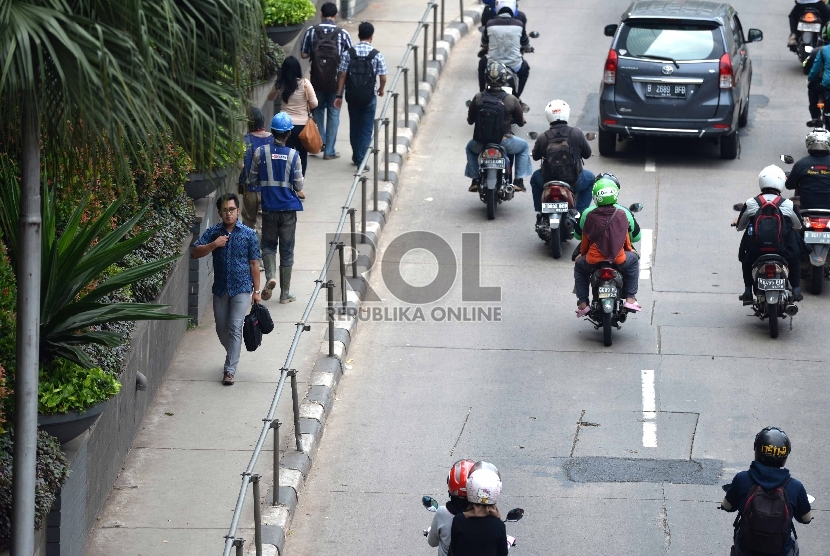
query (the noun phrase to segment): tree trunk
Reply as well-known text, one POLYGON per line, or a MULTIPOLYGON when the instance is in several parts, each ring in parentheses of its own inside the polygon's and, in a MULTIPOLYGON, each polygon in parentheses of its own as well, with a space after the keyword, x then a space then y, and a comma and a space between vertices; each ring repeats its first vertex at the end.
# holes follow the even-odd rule
POLYGON ((31 96, 22 102, 22 179, 18 228, 17 307, 17 348, 15 379, 15 404, 13 469, 12 556, 32 556, 34 552, 34 537, 38 391, 42 226, 40 170, 39 113, 36 99, 31 96))

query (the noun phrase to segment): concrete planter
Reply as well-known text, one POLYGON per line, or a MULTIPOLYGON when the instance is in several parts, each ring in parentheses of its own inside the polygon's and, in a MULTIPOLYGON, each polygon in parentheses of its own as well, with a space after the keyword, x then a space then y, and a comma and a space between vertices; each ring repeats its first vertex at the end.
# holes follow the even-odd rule
POLYGON ((282 46, 286 45, 297 37, 306 25, 304 24, 285 26, 267 26, 266 29, 267 36, 274 42, 282 46))
POLYGON ((61 445, 65 444, 79 436, 92 427, 100 415, 107 407, 109 399, 94 406, 83 412, 73 411, 61 414, 47 415, 38 414, 38 427, 52 436, 56 438, 61 445))
POLYGON ((195 200, 203 198, 209 195, 224 184, 230 172, 226 169, 219 169, 206 174, 200 173, 193 173, 187 174, 187 178, 185 184, 185 191, 190 198, 195 200))

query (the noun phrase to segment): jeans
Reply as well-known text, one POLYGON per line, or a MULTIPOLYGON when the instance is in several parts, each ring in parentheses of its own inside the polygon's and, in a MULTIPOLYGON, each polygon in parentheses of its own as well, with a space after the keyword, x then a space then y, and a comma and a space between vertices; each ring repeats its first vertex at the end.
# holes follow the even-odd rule
POLYGON ((336 92, 329 93, 325 93, 317 92, 318 106, 314 109, 312 113, 325 146, 324 154, 328 156, 335 156, 335 145, 339 127, 340 115, 340 111, 333 106, 336 99, 336 92))
MULTIPOLYGON (((575 187, 575 209, 581 213, 590 206, 592 198, 592 190, 595 178, 595 175, 590 171, 583 169, 578 178, 575 187)), ((541 170, 536 170, 531 177, 530 183, 532 191, 534 206, 536 212, 541 212, 541 197, 544 187, 544 181, 542 175, 541 170)))
POLYGON ((224 372, 234 375, 239 361, 242 342, 243 321, 251 304, 251 292, 246 292, 230 297, 227 292, 222 296, 213 296, 213 306, 216 332, 221 344, 226 350, 226 357, 224 365, 224 372))
POLYGON ((304 130, 305 124, 301 125, 294 125, 291 134, 286 142, 286 146, 298 151, 300 158, 303 176, 305 177, 306 173, 308 157, 308 152, 303 145, 299 138, 299 134, 304 130))
POLYGON ((262 235, 262 252, 266 275, 266 281, 275 278, 276 270, 276 253, 278 248, 280 255, 280 267, 293 267, 294 257, 295 235, 297 222, 296 211, 275 211, 273 212, 263 212, 262 235))
MULTIPOLYGON (((638 291, 639 273, 639 257, 634 251, 626 251, 626 260, 620 265, 618 265, 620 273, 623 275, 623 288, 625 297, 635 297, 638 291)), ((594 269, 594 265, 587 262, 585 257, 581 256, 575 263, 574 272, 575 286, 578 302, 589 302, 589 295, 590 277, 594 269)))
POLYGON ((348 104, 348 108, 350 120, 350 140, 353 152, 352 159, 355 165, 359 165, 363 159, 372 140, 377 101, 377 96, 367 106, 357 106, 351 103, 348 104))
MULTIPOLYGON (((533 171, 529 145, 525 140, 511 135, 503 138, 500 144, 504 147, 508 154, 515 155, 515 161, 514 176, 517 178, 523 178, 531 175, 533 171)), ((478 156, 484 148, 484 144, 471 140, 467 145, 466 149, 467 157, 467 163, 465 171, 465 176, 469 178, 479 178, 479 171, 478 156)))

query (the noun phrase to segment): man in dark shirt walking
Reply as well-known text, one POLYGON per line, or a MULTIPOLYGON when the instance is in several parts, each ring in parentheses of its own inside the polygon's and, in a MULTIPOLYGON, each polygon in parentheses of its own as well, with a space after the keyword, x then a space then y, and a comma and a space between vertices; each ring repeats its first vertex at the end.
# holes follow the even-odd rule
POLYGON ((258 238, 255 231, 239 222, 239 201, 237 195, 230 193, 218 198, 216 204, 221 218, 220 222, 208 228, 193 246, 191 257, 197 259, 213 253, 214 274, 213 295, 213 307, 217 336, 227 352, 223 370, 223 384, 232 386, 241 351, 243 322, 246 313, 252 302, 260 302, 260 275, 258 261, 261 257, 258 238))

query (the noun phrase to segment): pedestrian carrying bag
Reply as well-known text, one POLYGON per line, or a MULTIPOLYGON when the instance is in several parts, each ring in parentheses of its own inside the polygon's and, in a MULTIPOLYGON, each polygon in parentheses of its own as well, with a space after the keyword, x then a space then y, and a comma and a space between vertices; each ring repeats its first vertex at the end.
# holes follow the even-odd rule
POLYGON ((562 181, 571 184, 575 184, 579 175, 579 169, 575 159, 573 153, 569 140, 570 130, 564 133, 560 132, 549 134, 551 130, 546 133, 548 141, 543 161, 541 167, 544 181, 562 181))
POLYGON ((782 553, 786 543, 790 536, 791 526, 790 508, 785 488, 790 479, 782 485, 768 491, 764 489, 759 485, 755 485, 750 491, 743 509, 739 516, 738 528, 742 547, 745 551, 762 554, 777 555, 782 553))
POLYGON ((307 90, 304 87, 304 92, 306 96, 308 120, 298 137, 299 141, 308 152, 312 154, 317 154, 321 152, 323 143, 320 133, 315 121, 312 116, 308 100, 307 90))
POLYGON ((357 106, 367 106, 371 103, 375 96, 375 82, 376 78, 373 61, 379 52, 375 49, 371 50, 367 56, 358 56, 354 47, 349 49, 350 58, 347 72, 345 96, 348 103, 357 106))
POLYGON ((780 206, 784 201, 783 197, 777 196, 771 201, 767 201, 762 194, 755 198, 759 206, 759 209, 755 216, 753 224, 756 247, 761 253, 776 253, 782 248, 784 228, 783 216, 780 210, 780 206))
POLYGON ((481 97, 476 107, 477 110, 475 120, 474 134, 473 138, 476 142, 484 144, 496 143, 500 143, 504 135, 504 127, 506 107, 504 103, 507 93, 503 91, 499 94, 492 94, 485 92, 481 97))
POLYGON ((250 313, 245 316, 243 326, 243 339, 247 351, 251 352, 256 350, 260 346, 262 339, 262 329, 260 323, 257 305, 260 305, 256 303, 252 307, 250 313))
POLYGON ((312 28, 316 36, 316 45, 311 54, 311 64, 310 81, 315 90, 319 93, 337 93, 338 81, 337 77, 339 64, 341 60, 340 49, 337 38, 341 31, 339 27, 335 27, 333 31, 326 33, 320 25, 316 25, 312 28))

